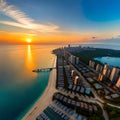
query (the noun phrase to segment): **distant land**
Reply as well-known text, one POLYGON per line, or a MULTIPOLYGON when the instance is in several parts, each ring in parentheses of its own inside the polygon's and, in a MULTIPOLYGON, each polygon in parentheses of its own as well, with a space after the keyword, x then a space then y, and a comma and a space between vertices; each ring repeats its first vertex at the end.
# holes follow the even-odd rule
MULTIPOLYGON (((105 56, 110 57, 120 57, 120 50, 107 49, 99 48, 93 48, 89 49, 85 48, 86 49, 82 49, 82 51, 75 51, 77 52, 72 51, 72 55, 73 53, 74 55, 79 57, 81 61, 82 61, 88 65, 89 64, 89 60, 94 60, 94 58, 99 57, 107 57, 105 56)), ((102 62, 95 60, 97 62, 101 64, 102 64, 102 62)))

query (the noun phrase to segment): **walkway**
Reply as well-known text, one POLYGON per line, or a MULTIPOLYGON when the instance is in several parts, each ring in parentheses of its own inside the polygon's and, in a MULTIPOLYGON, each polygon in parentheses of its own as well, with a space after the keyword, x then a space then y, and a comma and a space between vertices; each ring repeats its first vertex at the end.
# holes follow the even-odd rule
MULTIPOLYGON (((101 98, 99 98, 99 96, 96 94, 96 92, 87 81, 87 83, 83 76, 81 74, 76 68, 71 64, 72 67, 73 67, 73 69, 75 69, 76 72, 77 72, 80 77, 86 83, 91 90, 95 97, 95 101, 94 102, 96 103, 99 104, 103 111, 103 116, 104 116, 105 120, 109 120, 109 118, 107 112, 103 109, 103 104, 102 103, 104 103, 104 101, 101 98), (96 102, 95 101, 96 101, 96 102)), ((89 100, 88 101, 89 101, 89 100)))

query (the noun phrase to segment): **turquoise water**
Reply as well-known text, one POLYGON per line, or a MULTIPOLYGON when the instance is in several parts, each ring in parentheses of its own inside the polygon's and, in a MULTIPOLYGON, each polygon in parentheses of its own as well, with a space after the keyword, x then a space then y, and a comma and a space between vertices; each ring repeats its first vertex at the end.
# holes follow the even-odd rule
POLYGON ((54 61, 54 55, 50 52, 56 47, 54 46, 38 46, 24 45, 26 46, 19 45, 15 45, 13 46, 0 46, 0 120, 12 120, 17 119, 21 116, 25 114, 27 111, 35 102, 42 94, 47 86, 50 73, 48 72, 42 72, 38 74, 31 71, 34 69, 44 67, 51 67, 54 61))
MULTIPOLYGON (((37 74, 32 72, 33 69, 44 67, 51 67, 54 60, 54 55, 50 52, 54 49, 58 47, 59 46, 43 46, 35 45, 37 46, 29 45, 13 45, 15 46, 9 45, 10 46, 5 45, 1 45, 0 48, 0 120, 12 120, 20 118, 28 111, 33 104, 37 101, 44 91, 48 83, 49 74, 51 74, 49 72, 41 73, 37 74)), ((103 45, 93 45, 94 47, 98 47, 102 48, 103 45)), ((115 48, 120 49, 119 45, 118 47, 114 46, 112 47, 115 48)), ((111 46, 105 46, 103 47, 110 48, 111 48, 111 46)), ((114 61, 113 59, 113 63, 115 63, 114 61)), ((119 64, 120 66, 119 62, 117 65, 119 64)))
POLYGON ((98 58, 94 58, 94 59, 99 61, 103 63, 103 64, 107 63, 109 65, 117 67, 120 67, 120 58, 118 57, 96 57, 98 58))

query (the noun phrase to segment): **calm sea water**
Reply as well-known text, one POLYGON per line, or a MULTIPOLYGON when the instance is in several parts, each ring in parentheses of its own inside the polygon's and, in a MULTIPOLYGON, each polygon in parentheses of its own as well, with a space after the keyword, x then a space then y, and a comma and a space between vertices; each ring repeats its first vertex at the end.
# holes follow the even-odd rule
POLYGON ((81 45, 86 47, 87 46, 95 48, 102 48, 109 49, 120 50, 120 44, 113 44, 115 45, 111 44, 81 44, 81 45))
POLYGON ((103 64, 107 63, 109 65, 116 67, 120 67, 120 58, 118 57, 96 57, 98 58, 94 58, 94 59, 99 61, 103 63, 103 64))
MULTIPOLYGON (((21 45, 7 46, 3 45, 5 46, 0 46, 0 120, 12 120, 20 118, 24 115, 42 94, 44 91, 48 83, 49 75, 51 73, 47 72, 42 73, 36 74, 38 73, 33 73, 32 70, 33 69, 44 67, 51 67, 54 60, 54 55, 50 53, 54 49, 58 47, 59 46, 37 46, 27 45, 23 46, 21 45)), ((97 44, 87 44, 84 46, 89 46, 103 48, 120 49, 120 46, 105 45, 97 44)))
POLYGON ((44 91, 48 83, 49 76, 50 72, 44 72, 37 74, 38 73, 33 73, 32 70, 33 69, 44 67, 51 67, 54 61, 54 55, 50 52, 57 46, 35 46, 27 45, 23 46, 21 45, 7 46, 3 45, 5 46, 0 46, 0 120, 13 120, 24 114, 35 102, 42 94, 44 91))

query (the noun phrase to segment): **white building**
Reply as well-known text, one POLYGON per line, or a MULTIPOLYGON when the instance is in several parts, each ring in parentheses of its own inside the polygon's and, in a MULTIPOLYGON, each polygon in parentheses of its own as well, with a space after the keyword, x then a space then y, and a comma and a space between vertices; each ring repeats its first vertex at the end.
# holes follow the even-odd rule
POLYGON ((75 64, 76 60, 75 56, 72 55, 69 57, 69 61, 73 64, 75 64))
POLYGON ((79 78, 79 76, 76 76, 74 80, 74 85, 76 85, 79 78))
POLYGON ((89 62, 89 66, 92 68, 95 68, 95 62, 90 60, 89 62))
POLYGON ((72 70, 71 72, 71 76, 74 77, 75 74, 75 70, 72 70))

